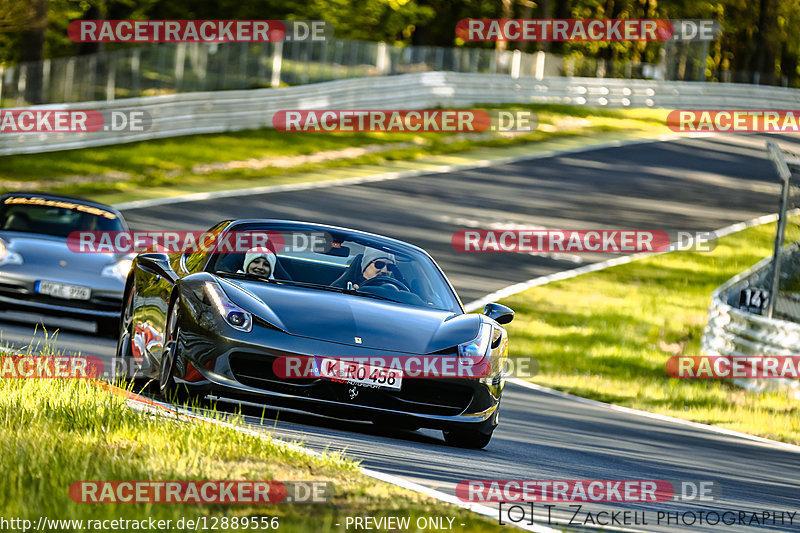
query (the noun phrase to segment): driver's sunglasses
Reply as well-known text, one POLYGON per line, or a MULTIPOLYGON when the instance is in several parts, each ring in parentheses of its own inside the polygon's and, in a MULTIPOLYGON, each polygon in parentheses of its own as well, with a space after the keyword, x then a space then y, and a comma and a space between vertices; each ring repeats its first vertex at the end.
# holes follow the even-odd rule
POLYGON ((373 264, 376 270, 381 270, 385 268, 389 270, 394 270, 395 268, 395 263, 379 260, 373 262, 373 264))

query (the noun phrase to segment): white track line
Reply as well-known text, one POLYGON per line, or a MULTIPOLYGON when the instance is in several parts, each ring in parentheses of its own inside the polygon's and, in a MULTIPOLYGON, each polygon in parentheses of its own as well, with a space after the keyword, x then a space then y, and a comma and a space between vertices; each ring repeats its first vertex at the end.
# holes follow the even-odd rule
MULTIPOLYGON (((248 428, 234 425, 230 423, 196 414, 185 408, 143 397, 132 392, 132 396, 127 399, 128 405, 137 410, 145 411, 164 416, 168 413, 185 416, 187 418, 227 428, 279 444, 293 450, 312 456, 321 457, 322 454, 313 450, 275 438, 270 435, 248 428)), ((369 477, 401 487, 462 508, 493 519, 497 519, 498 511, 490 507, 472 502, 465 502, 456 497, 414 482, 401 477, 365 468, 359 468, 360 472, 369 477)), ((539 533, 558 533, 563 530, 535 524, 531 525, 522 523, 516 524, 511 524, 524 530, 539 533)))
POLYGON ((736 431, 668 416, 602 402, 570 394, 533 383, 514 377, 508 377, 507 381, 529 389, 568 399, 585 404, 600 407, 619 412, 641 416, 648 418, 708 431, 720 434, 737 437, 760 443, 774 448, 778 448, 793 452, 800 453, 800 446, 764 438, 736 431))
POLYGON ((195 193, 170 197, 124 202, 112 206, 119 210, 130 210, 165 205, 214 199, 256 195, 354 185, 413 177, 429 174, 436 174, 512 163, 527 160, 539 159, 629 145, 671 141, 684 138, 709 137, 715 134, 702 133, 689 135, 665 134, 654 137, 644 137, 639 139, 619 140, 560 150, 550 150, 535 154, 474 161, 469 163, 437 166, 432 168, 392 172, 366 176, 323 181, 315 181, 300 183, 195 193))
MULTIPOLYGON (((508 381, 527 388, 569 399, 585 404, 603 407, 608 409, 673 423, 726 435, 738 437, 774 447, 796 452, 800 452, 800 446, 764 438, 736 431, 667 416, 601 402, 570 394, 516 378, 510 377, 508 381)), ((540 286, 555 281, 573 278, 586 273, 602 270, 616 265, 629 263, 636 260, 675 251, 678 247, 672 244, 666 251, 655 253, 627 255, 574 269, 536 278, 504 288, 465 305, 467 311, 473 311, 481 308, 487 303, 513 295, 533 287, 540 286)), ((730 225, 713 232, 718 238, 752 227, 773 222, 778 219, 778 214, 774 213, 754 218, 750 220, 730 225)), ((787 212, 789 216, 800 214, 800 209, 794 209, 787 212)))
MULTIPOLYGON (((528 289, 556 281, 573 278, 586 273, 593 272, 641 259, 679 250, 692 245, 685 243, 673 243, 665 250, 660 252, 635 254, 618 257, 568 270, 536 278, 509 286, 466 304, 465 307, 468 312, 477 310, 489 303, 518 293, 528 289)), ((743 222, 733 224, 712 232, 717 237, 722 237, 755 226, 777 221, 778 213, 773 214, 765 215, 743 222)), ((796 209, 789 212, 790 215, 800 211, 796 209)))
MULTIPOLYGON (((673 135, 662 135, 655 138, 611 142, 565 150, 544 152, 539 154, 478 161, 468 164, 439 166, 430 169, 395 172, 357 178, 232 190, 184 195, 175 197, 128 202, 114 205, 119 210, 133 209, 226 197, 232 197, 350 185, 373 182, 496 165, 629 145, 676 140, 685 136, 673 135)), ((695 428, 743 438, 771 446, 800 452, 800 446, 780 442, 721 428, 605 403, 576 396, 515 378, 508 380, 526 388, 617 411, 675 423, 695 428)), ((641 254, 625 256, 538 278, 502 289, 466 305, 468 311, 478 309, 490 301, 521 292, 529 288, 630 262, 641 258, 677 250, 673 244, 667 251, 656 254, 641 254)), ((361 474, 408 489, 494 519, 497 515, 497 511, 485 505, 462 501, 456 497, 397 476, 361 467, 361 474)), ((156 402, 164 409, 217 425, 226 427, 264 439, 268 438, 292 449, 314 456, 321 456, 318 452, 274 438, 259 432, 195 414, 182 409, 178 410, 168 405, 156 402)), ((771 214, 728 226, 714 232, 719 237, 758 225, 777 221, 777 214, 771 214)), ((530 525, 517 523, 513 525, 524 530, 540 533, 554 533, 562 531, 540 525, 530 525)), ((138 408, 147 408, 141 402, 138 408)), ((711 135, 697 135, 694 137, 706 137, 711 135)))

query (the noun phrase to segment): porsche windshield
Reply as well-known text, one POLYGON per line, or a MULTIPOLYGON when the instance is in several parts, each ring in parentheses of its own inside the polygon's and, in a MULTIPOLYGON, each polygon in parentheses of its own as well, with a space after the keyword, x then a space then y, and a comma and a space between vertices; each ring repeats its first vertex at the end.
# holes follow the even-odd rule
POLYGON ((410 247, 387 244, 364 236, 343 231, 329 232, 269 228, 247 229, 253 235, 258 231, 269 232, 269 239, 246 251, 238 248, 235 252, 219 253, 209 264, 209 270, 221 275, 231 275, 255 280, 300 285, 387 300, 422 307, 462 312, 457 298, 441 272, 426 255, 410 247))
POLYGON ((4 199, 0 211, 0 230, 42 234, 60 237, 66 237, 71 233, 77 231, 122 231, 126 229, 119 217, 115 214, 102 208, 66 200, 37 197, 19 197, 11 196, 4 199))

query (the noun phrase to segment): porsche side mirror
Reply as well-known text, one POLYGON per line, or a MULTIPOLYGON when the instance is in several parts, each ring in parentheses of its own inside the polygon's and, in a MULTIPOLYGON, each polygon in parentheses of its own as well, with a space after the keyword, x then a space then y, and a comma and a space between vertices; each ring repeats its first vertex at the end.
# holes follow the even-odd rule
POLYGON ((512 321, 514 317, 514 311, 508 307, 497 303, 488 303, 483 310, 483 314, 491 318, 500 324, 506 324, 512 321))
POLYGON ((140 268, 167 279, 169 282, 174 284, 178 277, 171 267, 168 255, 161 253, 141 253, 136 260, 140 268))

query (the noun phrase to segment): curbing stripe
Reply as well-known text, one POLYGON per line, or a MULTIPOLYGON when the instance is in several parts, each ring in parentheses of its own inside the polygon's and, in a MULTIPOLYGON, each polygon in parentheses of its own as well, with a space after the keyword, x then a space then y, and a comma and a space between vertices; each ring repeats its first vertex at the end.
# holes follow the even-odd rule
POLYGON ((111 206, 121 211, 213 199, 256 195, 354 185, 406 178, 429 174, 436 174, 513 163, 526 160, 546 158, 630 145, 672 141, 684 138, 698 138, 714 136, 713 132, 688 135, 666 134, 638 139, 619 140, 560 150, 550 150, 536 154, 480 160, 468 163, 436 166, 426 169, 419 169, 384 173, 368 176, 325 181, 315 181, 300 183, 195 193, 164 198, 149 199, 119 203, 111 206))
POLYGON ((749 440, 775 448, 800 453, 800 446, 764 438, 736 431, 668 416, 602 402, 574 395, 513 377, 507 377, 507 381, 529 389, 568 399, 585 404, 604 408, 615 411, 644 417, 685 426, 749 440))

